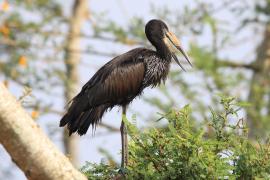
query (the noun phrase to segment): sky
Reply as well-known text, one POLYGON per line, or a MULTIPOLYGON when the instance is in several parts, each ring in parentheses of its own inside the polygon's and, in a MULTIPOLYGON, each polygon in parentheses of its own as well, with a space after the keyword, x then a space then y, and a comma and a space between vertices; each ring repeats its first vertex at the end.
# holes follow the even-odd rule
MULTIPOLYGON (((121 0, 91 0, 89 2, 91 11, 96 12, 106 12, 108 17, 123 25, 127 24, 132 17, 135 16, 143 17, 147 21, 153 18, 157 18, 151 13, 151 5, 153 4, 160 7, 166 6, 170 9, 182 9, 178 7, 185 5, 194 6, 194 1, 186 0, 181 1, 175 0, 166 1, 160 0, 139 0, 135 1, 121 0)), ((106 150, 120 163, 120 150, 121 144, 120 137, 120 133, 106 133, 106 129, 98 128, 95 136, 92 136, 91 132, 84 136, 80 137, 80 164, 83 165, 86 161, 99 163, 99 162, 104 161, 103 156, 98 150, 101 147, 106 150)), ((79 69, 80 73, 80 82, 81 86, 88 81, 98 68, 100 67, 106 62, 110 60, 110 58, 91 55, 82 55, 82 62, 86 62, 88 66, 81 65, 79 69)), ((243 60, 251 62, 254 57, 254 45, 250 42, 237 47, 223 51, 221 55, 225 58, 243 60)), ((156 114, 157 109, 153 108, 142 100, 142 98, 136 98, 135 100, 129 108, 127 115, 129 119, 133 114, 137 114, 139 118, 147 118, 149 114, 156 114)), ((110 124, 117 128, 120 128, 121 118, 121 109, 115 108, 104 116, 103 122, 110 124)), ((48 115, 40 118, 39 122, 48 134, 46 128, 49 124, 55 126, 57 130, 60 117, 53 115, 48 115)), ((119 47, 112 44, 106 44, 106 50, 111 51, 124 52, 128 50, 128 47, 119 47)), ((195 41, 202 44, 207 44, 212 39, 207 32, 200 38, 195 41)), ((56 134, 53 138, 54 143, 63 151, 60 132, 56 134)), ((184 47, 188 49, 187 45, 189 42, 195 40, 188 34, 187 37, 181 37, 184 47)), ((0 162, 9 161, 11 160, 5 151, 0 148, 1 155, 0 162), (2 151, 4 152, 4 156, 2 155, 2 151)), ((73 1, 67 0, 63 5, 67 14, 70 12, 73 1)), ((25 179, 23 174, 18 169, 14 169, 15 175, 14 179, 25 179)), ((143 96, 159 95, 156 90, 151 89, 147 89, 143 96)), ((231 15, 225 12, 222 12, 217 15, 224 19, 228 19, 232 18, 231 15)), ((240 38, 253 33, 251 30, 247 30, 236 38, 240 38)), ((58 109, 63 109, 64 104, 61 100, 55 104, 58 109)), ((96 48, 104 48, 103 44, 97 43, 96 48)), ((182 101, 179 105, 179 107, 185 106, 184 105, 189 102, 182 101)), ((253 44, 259 42, 261 38, 254 38, 253 44)), ((138 121, 139 127, 144 125, 143 121, 138 121)), ((212 0, 206 0, 215 3, 218 1, 212 0)), ((87 27, 84 27, 83 31, 88 31, 87 27)), ((237 21, 231 23, 237 26, 237 21)), ((88 40, 82 43, 89 44, 88 40)), ((18 93, 19 90, 14 90, 14 93, 18 93)))

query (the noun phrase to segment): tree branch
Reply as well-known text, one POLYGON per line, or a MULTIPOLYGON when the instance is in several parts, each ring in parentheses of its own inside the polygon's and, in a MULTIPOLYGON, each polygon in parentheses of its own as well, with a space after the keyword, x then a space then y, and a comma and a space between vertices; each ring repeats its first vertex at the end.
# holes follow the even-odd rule
POLYGON ((216 62, 218 66, 223 67, 239 68, 243 68, 248 69, 255 71, 260 71, 260 68, 254 64, 253 63, 249 64, 245 64, 233 62, 231 61, 218 61, 216 62))
POLYGON ((47 137, 38 126, 23 109, 20 104, 16 100, 8 91, 2 83, 0 85, 0 141, 9 154, 11 155, 12 159, 25 174, 28 179, 36 179, 43 180, 48 179, 53 180, 64 179, 68 180, 72 179, 81 180, 86 180, 86 177, 76 170, 69 161, 54 145, 47 137))

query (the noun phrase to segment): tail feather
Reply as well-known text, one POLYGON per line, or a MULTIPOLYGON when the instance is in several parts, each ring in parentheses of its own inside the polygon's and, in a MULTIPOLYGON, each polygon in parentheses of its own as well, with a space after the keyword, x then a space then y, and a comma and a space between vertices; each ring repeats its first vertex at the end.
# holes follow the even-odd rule
POLYGON ((103 115, 109 107, 106 105, 100 105, 100 106, 93 108, 85 113, 84 114, 80 119, 80 125, 78 129, 77 130, 78 134, 81 135, 85 134, 90 126, 91 125, 94 129, 99 122, 100 122, 103 115))
POLYGON ((84 112, 87 107, 88 103, 88 102, 83 99, 83 96, 77 95, 73 100, 69 102, 68 107, 68 109, 66 113, 62 118, 60 121, 60 127, 62 127, 71 122, 72 120, 72 122, 76 120, 76 118, 80 116, 82 112, 84 112))
POLYGON ((75 132, 76 132, 80 135, 86 134, 87 131, 91 124, 94 127, 100 122, 103 115, 110 106, 105 104, 95 107, 89 109, 87 108, 88 104, 89 103, 85 103, 85 99, 83 100, 79 97, 75 97, 73 101, 71 102, 71 106, 69 107, 67 112, 63 117, 60 122, 60 127, 67 125, 67 127, 69 131, 69 135, 70 135, 75 132))

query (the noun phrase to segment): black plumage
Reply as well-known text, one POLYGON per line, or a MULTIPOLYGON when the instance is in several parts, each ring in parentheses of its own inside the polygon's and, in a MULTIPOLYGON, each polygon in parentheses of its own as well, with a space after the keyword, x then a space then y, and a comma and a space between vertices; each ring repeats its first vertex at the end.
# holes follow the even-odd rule
POLYGON ((183 53, 188 61, 188 58, 181 48, 178 40, 174 36, 170 36, 170 32, 166 24, 159 20, 151 20, 146 24, 145 32, 148 39, 156 49, 156 51, 143 48, 137 48, 116 57, 99 69, 95 74, 82 88, 78 95, 73 98, 70 103, 67 111, 60 122, 60 126, 67 126, 70 134, 77 132, 80 136, 86 133, 90 125, 94 127, 100 122, 104 113, 115 106, 127 106, 136 97, 142 93, 143 89, 149 86, 154 87, 164 81, 165 81, 169 70, 172 57, 176 60, 179 65, 180 65, 168 42, 170 42, 183 53))

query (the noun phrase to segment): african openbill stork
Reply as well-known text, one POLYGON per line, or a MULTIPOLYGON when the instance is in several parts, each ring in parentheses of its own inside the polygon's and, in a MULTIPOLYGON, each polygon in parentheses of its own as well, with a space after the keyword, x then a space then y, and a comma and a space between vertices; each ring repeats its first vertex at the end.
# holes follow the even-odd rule
MULTIPOLYGON (((153 19, 148 22, 145 27, 145 33, 147 38, 156 49, 156 51, 144 48, 136 48, 114 58, 99 69, 89 81, 84 85, 79 93, 70 101, 68 109, 66 113, 60 121, 60 127, 67 125, 70 135, 76 131, 79 135, 84 135, 91 124, 93 129, 101 120, 104 113, 115 106, 122 106, 123 112, 123 116, 125 116, 127 107, 135 97, 139 96, 146 87, 154 87, 165 81, 169 71, 171 60, 173 58, 179 66, 183 69, 174 52, 173 45, 182 53, 191 66, 188 56, 184 51, 180 45, 180 42, 172 32, 170 32, 166 24, 160 20, 153 19)), ((122 155, 121 167, 124 167, 127 163, 128 159, 127 144, 127 132, 126 127, 122 119, 120 130, 121 131, 122 155)))

